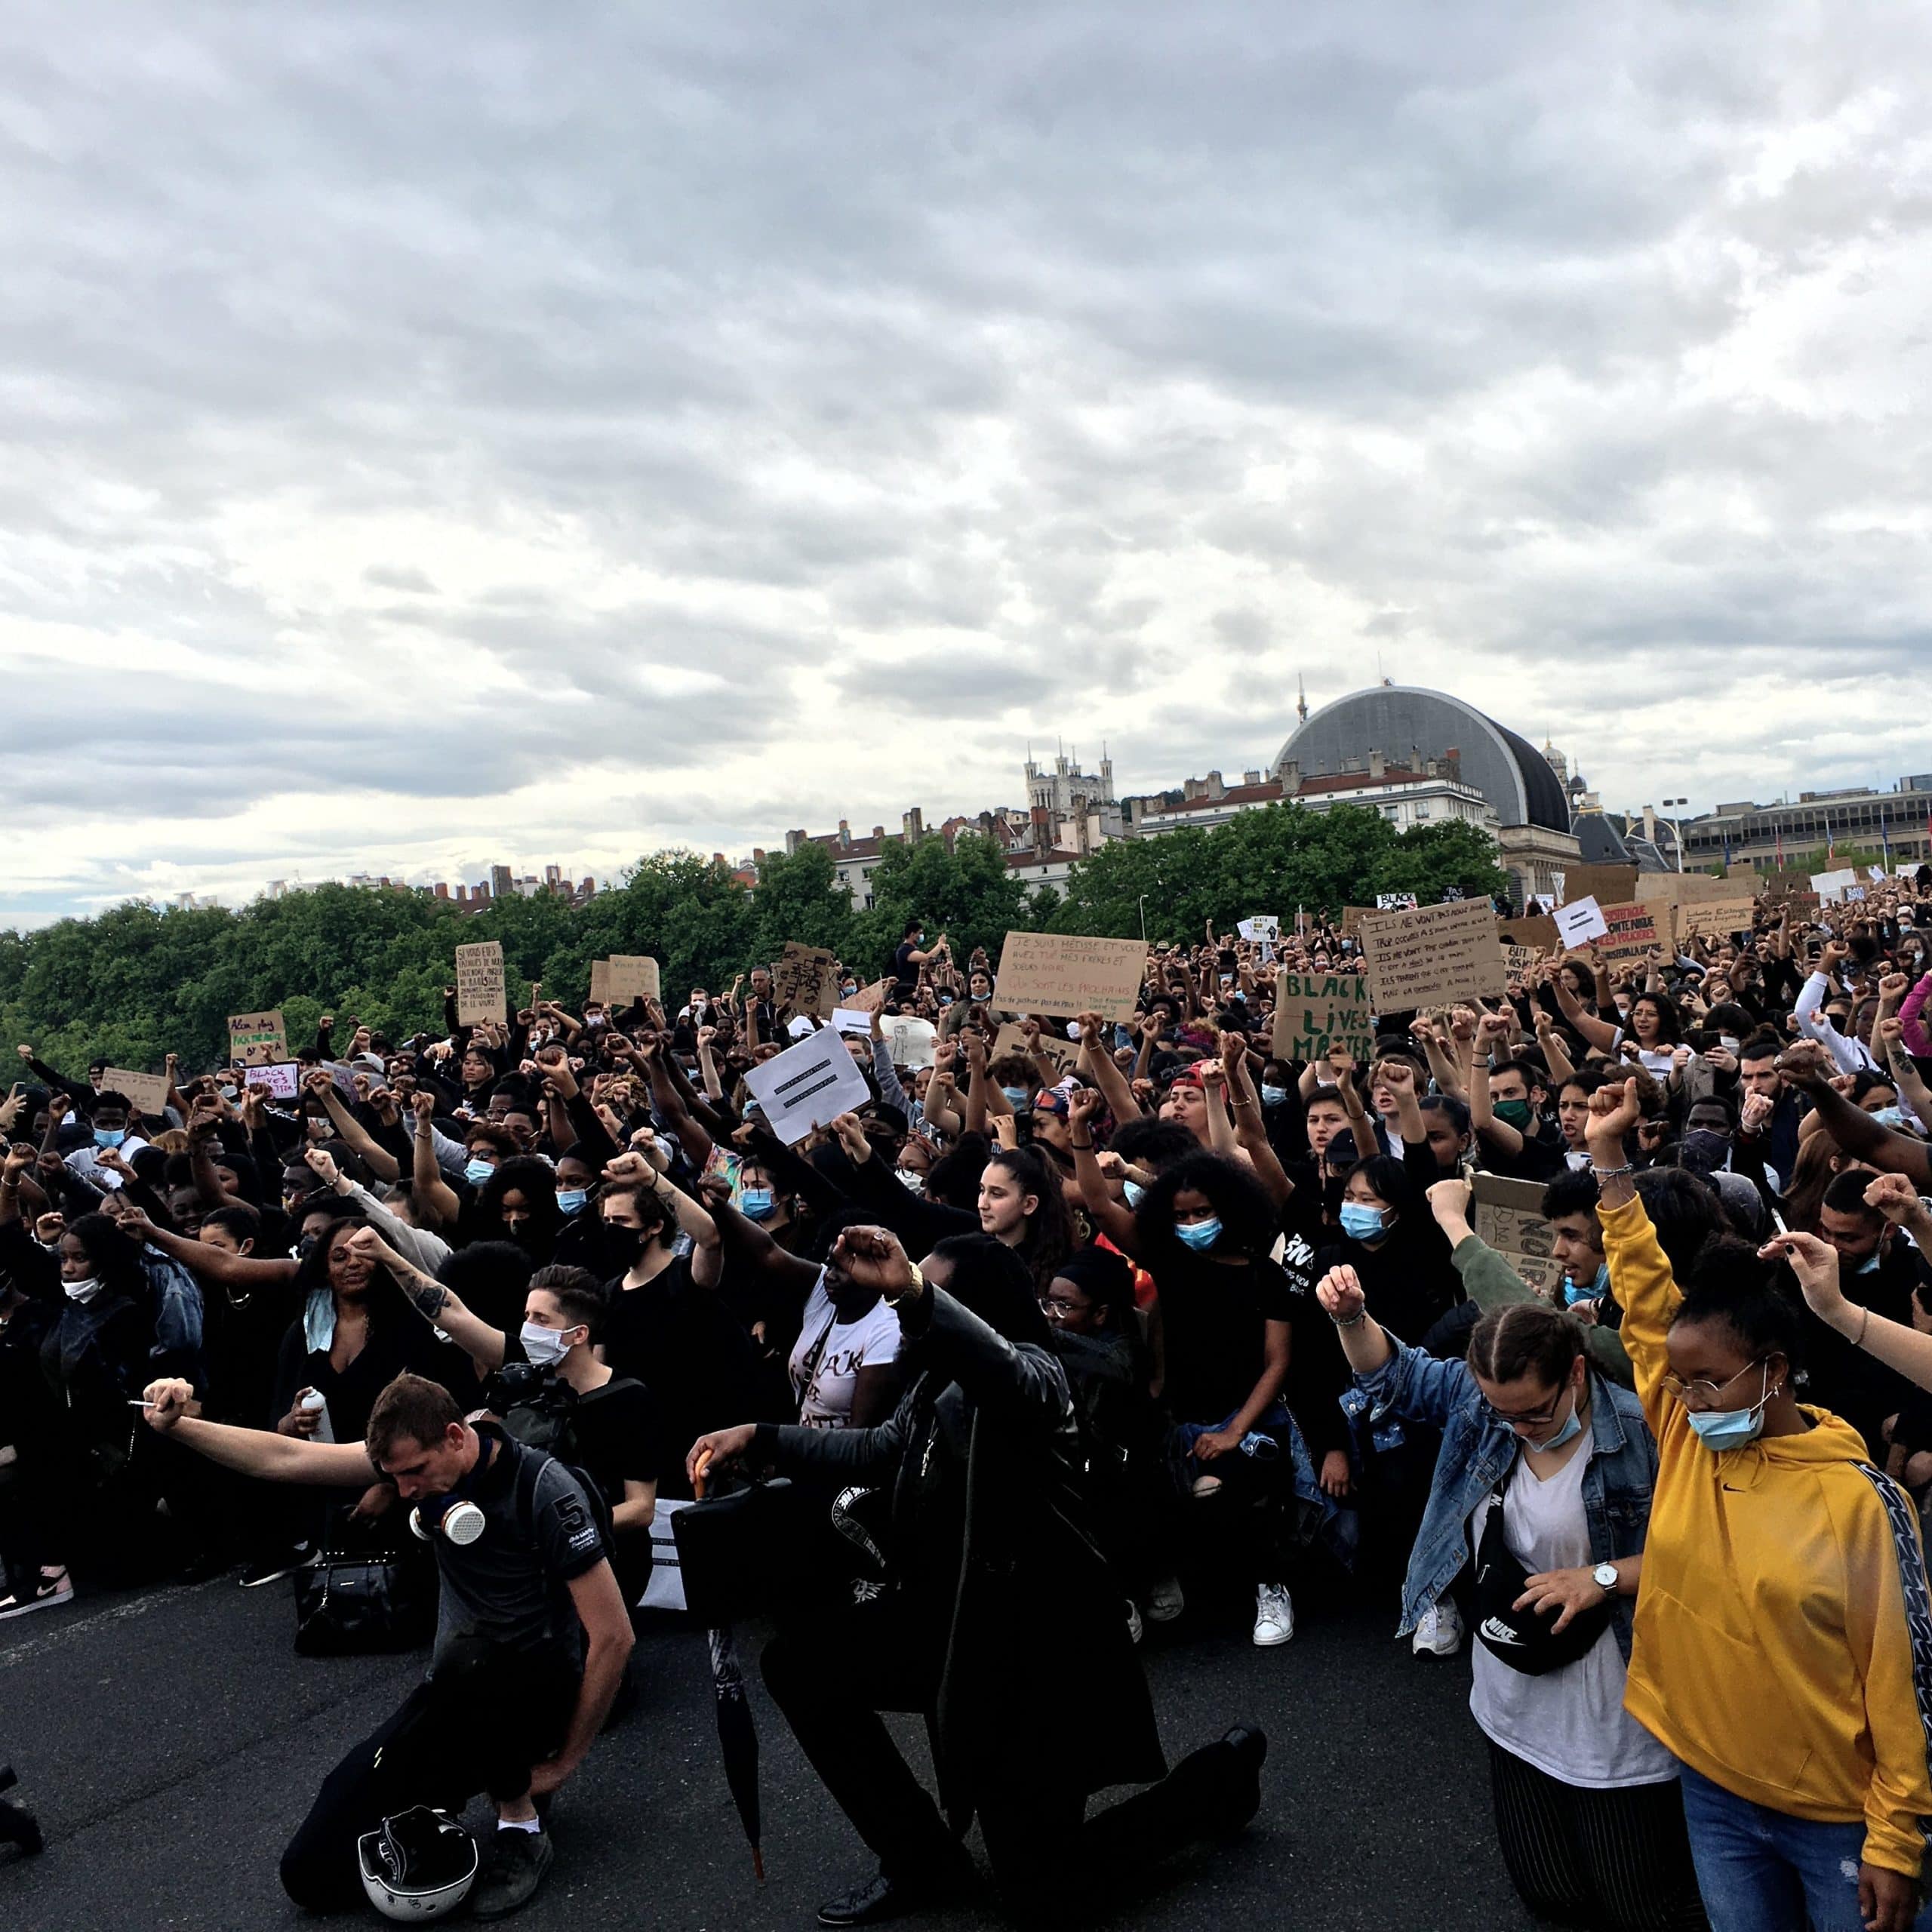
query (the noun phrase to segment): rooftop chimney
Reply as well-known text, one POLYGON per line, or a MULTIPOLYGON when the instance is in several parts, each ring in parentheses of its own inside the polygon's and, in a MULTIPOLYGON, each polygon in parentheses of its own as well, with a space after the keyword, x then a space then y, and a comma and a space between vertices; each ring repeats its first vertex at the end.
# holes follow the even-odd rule
POLYGON ((1386 768, 1384 755, 1381 751, 1371 749, 1368 756, 1368 774, 1371 780, 1379 780, 1385 777, 1386 768))

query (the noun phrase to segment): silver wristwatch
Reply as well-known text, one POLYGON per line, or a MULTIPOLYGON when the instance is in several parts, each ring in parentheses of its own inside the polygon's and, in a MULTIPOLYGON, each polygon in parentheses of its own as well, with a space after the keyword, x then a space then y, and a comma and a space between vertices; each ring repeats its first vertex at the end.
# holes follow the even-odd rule
POLYGON ((1605 1562, 1595 1565, 1592 1572, 1593 1580, 1609 1596, 1617 1594, 1620 1583, 1620 1574, 1614 1564, 1605 1562))

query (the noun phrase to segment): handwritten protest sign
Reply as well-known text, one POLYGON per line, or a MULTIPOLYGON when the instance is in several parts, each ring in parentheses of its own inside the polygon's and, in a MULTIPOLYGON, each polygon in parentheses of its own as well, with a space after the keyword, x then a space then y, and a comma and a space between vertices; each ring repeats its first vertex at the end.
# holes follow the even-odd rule
POLYGON ((1137 1003, 1147 956, 1140 942, 1014 931, 1007 935, 995 981, 998 1004, 1004 1011, 1071 1015, 1091 1011, 1114 1020, 1131 1018, 1137 1003))
POLYGON ((1501 997, 1506 990, 1507 977, 1493 908, 1485 901, 1473 901, 1372 915, 1363 923, 1362 940, 1371 992, 1376 1011, 1383 1015, 1478 997, 1501 997))
POLYGON ((1504 946, 1534 952, 1552 950, 1561 944, 1560 933, 1553 915, 1534 915, 1519 918, 1498 921, 1498 937, 1504 946))
POLYGON ((1375 909, 1353 906, 1347 906, 1344 909, 1341 928, 1343 936, 1346 938, 1358 937, 1364 921, 1374 915, 1375 909))
POLYGON ((1258 915, 1238 921, 1237 931, 1241 939, 1251 942, 1276 940, 1279 934, 1279 918, 1275 915, 1258 915))
POLYGON ((835 1116, 866 1104, 872 1094, 840 1034, 829 1027, 813 1032, 767 1062, 752 1069, 745 1076, 746 1088, 761 1106, 772 1131, 789 1146, 807 1137, 816 1124, 829 1124, 835 1116))
POLYGON ((588 997, 590 1003, 608 1006, 611 1001, 611 966, 608 959, 599 959, 591 962, 589 990, 588 997))
POLYGON ((104 1069, 101 1089, 124 1094, 132 1106, 152 1123, 162 1121, 167 1106, 169 1084, 166 1078, 110 1066, 104 1069))
POLYGON ((789 942, 784 946, 774 975, 774 999, 779 1016, 828 1017, 838 1004, 838 988, 834 956, 830 950, 789 942))
POLYGON ((1809 876, 1810 889, 1819 895, 1821 903, 1829 903, 1843 897, 1850 888, 1857 883, 1857 868, 1848 866, 1809 876))
POLYGON ((489 941, 457 946, 454 949, 459 1025, 503 1021, 506 1014, 506 981, 503 947, 500 942, 489 941))
POLYGON ((1672 928, 1670 908, 1659 909, 1640 902, 1606 906, 1601 909, 1606 930, 1598 944, 1598 957, 1610 961, 1647 955, 1657 946, 1666 943, 1672 928), (1660 934, 1658 914, 1661 909, 1664 931, 1660 934))
POLYGON ((1567 947, 1581 947, 1591 940, 1600 938, 1608 931, 1606 917, 1595 898, 1586 897, 1564 903, 1554 915, 1554 921, 1562 943, 1567 947))
POLYGON ((1003 1023, 993 1042, 992 1057, 995 1060, 1009 1054, 1029 1058, 1035 1053, 1052 1062, 1060 1078, 1073 1073, 1080 1050, 1078 1042, 1068 1040, 1063 1033, 1057 1035, 1050 1027, 1042 1026, 1036 1046, 1031 1043, 1017 1022, 1003 1023))
POLYGON ((1411 893, 1380 893, 1377 894, 1377 909, 1382 911, 1395 910, 1414 907, 1417 903, 1416 895, 1411 893))
POLYGON ((1367 980, 1358 974, 1304 974, 1284 971, 1277 976, 1272 1049, 1278 1057, 1308 1063, 1323 1059, 1334 1047, 1345 1048, 1358 1064, 1367 1065, 1373 1058, 1374 1038, 1367 980))
POLYGON ((229 1055, 232 1063, 245 1066, 260 1066, 285 1060, 288 1056, 285 1030, 280 1010, 266 1012, 230 1016, 228 1021, 229 1055))
POLYGON ((1478 1172, 1472 1177, 1475 1233, 1485 1244, 1502 1254, 1524 1282, 1561 1306, 1562 1268, 1555 1255, 1552 1231, 1540 1208, 1544 1183, 1478 1172))
POLYGON ((861 989, 845 1001, 844 1011, 866 1014, 880 1011, 896 983, 894 976, 888 975, 868 987, 861 989))
POLYGON ((656 1001, 660 998, 660 977, 658 961, 648 955, 623 955, 614 954, 609 957, 608 998, 611 1004, 626 1008, 641 999, 656 1001))
POLYGON ((931 1023, 910 1015, 896 1015, 884 1020, 882 1028, 893 1063, 897 1067, 915 1070, 934 1065, 937 1030, 931 1023))
POLYGON ((262 1088, 274 1098, 293 1100, 299 1092, 300 1068, 294 1062, 280 1062, 264 1065, 250 1065, 247 1069, 243 1084, 249 1088, 262 1088))

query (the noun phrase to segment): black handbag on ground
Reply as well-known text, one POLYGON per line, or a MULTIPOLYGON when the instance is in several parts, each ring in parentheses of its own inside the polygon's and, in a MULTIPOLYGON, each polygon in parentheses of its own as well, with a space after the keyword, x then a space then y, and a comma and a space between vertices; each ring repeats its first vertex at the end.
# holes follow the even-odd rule
POLYGON ((781 1478, 705 1498, 677 1510, 672 1521, 688 1608, 698 1623, 712 1628, 771 1611, 798 1586, 804 1555, 806 1527, 798 1497, 789 1481, 781 1478))
POLYGON ((1577 1661, 1589 1651, 1610 1624, 1612 1608, 1608 1601, 1577 1613, 1560 1633, 1551 1629, 1558 1611, 1543 1614, 1527 1605, 1519 1611, 1512 1607, 1524 1592, 1528 1574, 1511 1553, 1503 1537, 1504 1492, 1511 1472, 1506 1470, 1497 1482, 1475 1558, 1475 1594, 1478 1637, 1493 1654, 1507 1666, 1525 1675, 1540 1675, 1577 1661))
POLYGON ((416 1647, 432 1638, 435 1629, 438 1586, 435 1570, 408 1557, 330 1552, 314 1565, 294 1573, 297 1654, 319 1657, 374 1654, 416 1647))

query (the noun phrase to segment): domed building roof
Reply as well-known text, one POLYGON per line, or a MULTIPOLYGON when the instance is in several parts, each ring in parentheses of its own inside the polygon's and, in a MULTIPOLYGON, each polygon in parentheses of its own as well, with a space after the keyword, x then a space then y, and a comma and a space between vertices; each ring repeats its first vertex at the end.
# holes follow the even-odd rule
POLYGON ((1276 773, 1293 761, 1304 777, 1363 768, 1371 751, 1380 752, 1389 761, 1419 768, 1423 761, 1457 754, 1463 780, 1482 792, 1503 826, 1532 825, 1567 835, 1571 819, 1562 783, 1550 764, 1527 740, 1460 699, 1426 688, 1382 685, 1349 694, 1313 712, 1286 740, 1271 768, 1276 773))

